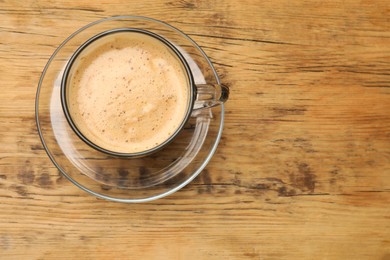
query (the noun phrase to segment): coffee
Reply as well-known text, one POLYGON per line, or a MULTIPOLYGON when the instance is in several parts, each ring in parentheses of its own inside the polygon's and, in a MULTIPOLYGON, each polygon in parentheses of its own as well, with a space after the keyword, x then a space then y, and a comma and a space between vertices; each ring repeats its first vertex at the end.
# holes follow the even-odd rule
POLYGON ((146 151, 154 148, 168 140, 179 128, 185 119, 190 106, 190 82, 185 67, 174 51, 158 39, 145 33, 130 31, 122 31, 110 33, 95 40, 84 48, 74 61, 68 75, 66 95, 67 105, 69 114, 74 124, 81 133, 85 137, 92 143, 104 149, 119 153, 134 153, 146 151))

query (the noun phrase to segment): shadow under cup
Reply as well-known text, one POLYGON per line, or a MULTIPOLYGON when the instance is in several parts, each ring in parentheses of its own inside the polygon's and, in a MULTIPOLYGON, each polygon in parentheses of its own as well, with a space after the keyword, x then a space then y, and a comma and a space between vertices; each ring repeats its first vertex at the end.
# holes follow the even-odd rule
POLYGON ((70 126, 77 136, 88 145, 96 150, 115 157, 121 157, 136 158, 150 155, 162 149, 172 142, 183 129, 191 116, 191 114, 197 113, 204 108, 208 108, 223 103, 228 99, 229 89, 223 85, 211 85, 207 84, 195 85, 192 73, 189 65, 178 49, 174 45, 164 38, 159 35, 149 31, 135 28, 121 28, 119 29, 109 30, 96 35, 88 40, 77 49, 68 62, 64 72, 61 84, 61 103, 66 118, 70 126), (182 67, 188 81, 188 87, 190 88, 188 92, 188 101, 184 118, 175 131, 165 140, 159 144, 151 148, 139 152, 129 153, 125 153, 116 151, 102 147, 93 142, 82 133, 73 117, 68 105, 70 103, 69 96, 69 88, 68 84, 71 80, 73 70, 78 60, 91 44, 102 38, 118 33, 141 33, 156 39, 171 50, 181 63, 182 67))

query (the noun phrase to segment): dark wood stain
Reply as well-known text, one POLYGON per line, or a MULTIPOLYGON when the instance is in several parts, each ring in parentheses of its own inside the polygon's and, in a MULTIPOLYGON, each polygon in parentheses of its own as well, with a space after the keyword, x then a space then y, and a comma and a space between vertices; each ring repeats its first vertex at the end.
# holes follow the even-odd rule
POLYGON ((296 195, 296 191, 293 189, 289 189, 285 186, 283 186, 277 189, 278 195, 278 196, 283 197, 287 197, 296 195))
POLYGON ((35 175, 33 170, 29 169, 24 170, 23 168, 22 171, 21 169, 17 175, 18 180, 22 182, 23 184, 28 185, 32 184, 33 183, 35 179, 35 175))
POLYGON ((338 175, 339 174, 339 170, 337 169, 335 169, 329 172, 333 175, 338 175))
POLYGON ((103 180, 102 173, 101 175, 102 169, 102 167, 96 167, 95 173, 96 171, 95 178, 96 180, 100 182, 103 180))
POLYGON ((104 184, 103 183, 100 187, 102 188, 100 189, 107 191, 112 189, 112 187, 108 185, 104 184))
POLYGON ((47 173, 42 173, 41 176, 38 177, 37 180, 38 185, 44 188, 53 188, 53 181, 51 179, 50 175, 47 173))
POLYGON ((118 186, 121 187, 126 187, 128 184, 129 180, 128 175, 129 175, 129 171, 125 169, 121 169, 123 168, 119 169, 118 170, 118 176, 119 174, 118 182, 118 186))
POLYGON ((212 183, 212 179, 211 178, 208 170, 206 169, 205 168, 201 174, 201 178, 204 185, 205 191, 207 193, 211 193, 213 189, 212 183))
POLYGON ((31 148, 32 151, 44 150, 43 146, 38 144, 34 145, 32 145, 31 148))
POLYGON ((266 177, 265 179, 264 177, 264 180, 275 183, 280 183, 284 184, 284 182, 279 178, 270 177, 266 177))
POLYGON ((87 236, 83 235, 81 235, 79 239, 82 241, 88 241, 91 239, 87 236))
POLYGON ((298 163, 297 165, 298 171, 296 174, 292 173, 289 176, 293 186, 300 189, 301 191, 305 191, 314 192, 316 183, 316 177, 307 163, 298 163))
POLYGON ((140 167, 139 168, 139 173, 141 176, 145 176, 149 174, 150 173, 149 169, 145 168, 147 167, 142 166, 140 167))
POLYGON ((103 172, 101 173, 102 179, 102 181, 105 183, 110 183, 111 179, 111 174, 107 172, 103 172))
POLYGON ((190 9, 190 10, 195 8, 196 7, 194 2, 181 0, 179 1, 174 1, 166 3, 168 6, 178 8, 190 9))
MULTIPOLYGON (((287 42, 273 41, 263 40, 255 39, 251 39, 239 37, 229 37, 213 35, 208 34, 204 34, 188 33, 189 36, 196 36, 210 38, 215 38, 223 40, 241 41, 248 42, 253 42, 267 44, 287 45, 298 45, 296 44, 287 42)), ((230 44, 234 45, 231 43, 230 43, 230 44)))
POLYGON ((262 183, 258 183, 260 184, 257 184, 253 187, 256 189, 262 190, 266 190, 270 189, 270 185, 268 184, 262 183))
POLYGON ((316 181, 316 177, 312 172, 310 168, 306 163, 301 163, 303 164, 299 164, 299 170, 303 175, 303 183, 308 190, 312 192, 314 192, 316 181))
POLYGON ((275 114, 277 116, 283 116, 300 115, 304 115, 307 109, 303 107, 273 107, 272 110, 275 114))
POLYGON ((146 183, 148 180, 150 174, 150 170, 147 168, 143 166, 140 166, 138 172, 139 170, 139 174, 138 179, 140 185, 146 184, 146 183))
POLYGON ((95 13, 100 13, 104 12, 104 10, 97 8, 89 8, 77 7, 73 8, 69 7, 62 7, 56 6, 55 9, 69 11, 79 11, 95 13))
POLYGON ((233 179, 233 185, 240 186, 241 186, 241 179, 240 179, 236 177, 233 179))
POLYGON ((212 183, 210 175, 208 170, 206 169, 205 168, 201 174, 201 177, 203 184, 207 184, 208 185, 212 183))
POLYGON ((11 185, 10 188, 16 191, 16 193, 23 197, 29 196, 28 195, 27 189, 24 186, 18 185, 11 185))
POLYGON ((118 168, 118 173, 120 177, 125 178, 127 178, 129 174, 129 171, 125 169, 121 169, 123 168, 119 169, 118 168))

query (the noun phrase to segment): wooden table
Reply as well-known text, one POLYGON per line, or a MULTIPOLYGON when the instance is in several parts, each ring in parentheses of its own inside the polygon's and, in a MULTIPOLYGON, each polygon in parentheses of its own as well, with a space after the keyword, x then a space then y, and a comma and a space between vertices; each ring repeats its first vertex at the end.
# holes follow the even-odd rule
POLYGON ((0 199, 0 259, 11 259, 298 259, 390 259, 390 1, 289 1, 285 0, 209 1, 97 1, 7 1, 0 1, 0 199), (47 156, 38 137, 34 116, 35 93, 42 70, 57 46, 78 28, 98 19, 119 14, 148 16, 165 21, 189 34, 211 58, 224 83, 231 87, 231 97, 226 106, 225 130, 217 152, 207 167, 194 182, 171 196, 145 204, 121 204, 98 199, 80 190, 60 175, 47 156))

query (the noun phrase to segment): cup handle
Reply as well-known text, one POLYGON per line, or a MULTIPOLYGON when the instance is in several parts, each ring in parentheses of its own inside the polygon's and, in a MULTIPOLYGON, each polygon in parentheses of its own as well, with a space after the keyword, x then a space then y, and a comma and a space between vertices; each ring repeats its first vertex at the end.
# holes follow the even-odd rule
POLYGON ((230 88, 225 85, 221 84, 197 84, 195 85, 197 92, 196 99, 195 101, 194 110, 213 107, 222 104, 228 100, 229 96, 229 89, 230 88))

